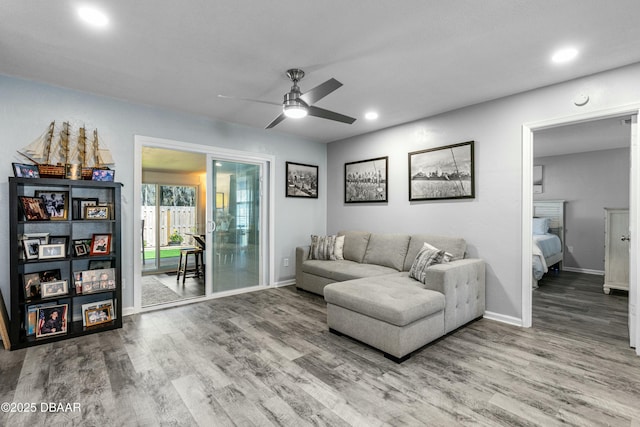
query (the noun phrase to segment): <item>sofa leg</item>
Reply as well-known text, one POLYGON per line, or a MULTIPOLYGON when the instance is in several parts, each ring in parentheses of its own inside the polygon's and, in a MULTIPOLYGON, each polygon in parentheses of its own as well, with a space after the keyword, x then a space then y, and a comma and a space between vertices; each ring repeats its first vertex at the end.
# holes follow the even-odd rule
POLYGON ((383 353, 385 358, 386 358, 398 364, 399 364, 405 361, 411 357, 412 353, 410 353, 404 356, 399 358, 394 356, 387 353, 383 353))

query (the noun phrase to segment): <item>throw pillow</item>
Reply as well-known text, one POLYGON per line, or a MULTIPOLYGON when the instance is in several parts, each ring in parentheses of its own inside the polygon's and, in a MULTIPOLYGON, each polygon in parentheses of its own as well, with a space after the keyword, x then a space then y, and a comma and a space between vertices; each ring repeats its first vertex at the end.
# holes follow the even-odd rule
POLYGON ((334 254, 334 258, 332 259, 339 260, 344 260, 343 252, 345 236, 341 235, 342 236, 337 236, 335 239, 334 254))
POLYGON ((323 236, 311 235, 311 240, 310 259, 321 260, 329 260, 333 259, 334 255, 334 251, 336 235, 328 236, 323 236))
POLYGON ((409 277, 413 278, 425 284, 426 279, 426 271, 429 266, 436 264, 441 263, 445 255, 444 251, 438 249, 427 243, 424 243, 423 247, 418 253, 409 272, 409 277))
POLYGON ((534 235, 541 235, 546 234, 549 228, 549 218, 540 218, 534 217, 532 221, 532 230, 534 235))

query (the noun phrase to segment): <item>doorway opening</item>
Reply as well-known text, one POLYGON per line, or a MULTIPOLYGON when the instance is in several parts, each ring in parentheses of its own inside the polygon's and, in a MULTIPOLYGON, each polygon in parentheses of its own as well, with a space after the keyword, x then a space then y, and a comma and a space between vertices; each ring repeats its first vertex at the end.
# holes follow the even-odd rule
MULTIPOLYGON (((626 118, 631 117, 631 123, 629 139, 631 143, 630 156, 630 176, 629 185, 630 189, 629 200, 629 230, 632 236, 636 234, 637 226, 640 221, 640 213, 638 207, 638 191, 640 191, 640 173, 638 169, 640 164, 640 136, 637 131, 637 117, 640 109, 640 105, 629 105, 605 110, 592 112, 565 118, 547 120, 534 123, 524 124, 522 128, 522 141, 523 145, 522 156, 522 264, 522 327, 532 327, 532 261, 533 251, 532 247, 533 187, 533 149, 534 131, 540 131, 566 125, 588 122, 601 119, 614 118, 626 118)), ((639 265, 636 261, 640 248, 637 239, 632 238, 629 245, 629 255, 630 265, 629 276, 628 317, 629 339, 630 346, 636 348, 636 354, 640 355, 640 347, 636 346, 638 331, 638 318, 636 314, 636 308, 640 304, 637 289, 637 282, 639 265)))

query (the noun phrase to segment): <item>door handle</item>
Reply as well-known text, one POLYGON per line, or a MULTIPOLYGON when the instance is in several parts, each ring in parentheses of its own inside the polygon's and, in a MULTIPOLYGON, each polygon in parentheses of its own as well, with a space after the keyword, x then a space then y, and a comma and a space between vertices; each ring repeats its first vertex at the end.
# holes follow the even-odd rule
POLYGON ((621 241, 630 241, 630 235, 622 235, 621 237, 621 241))
POLYGON ((209 233, 213 233, 216 229, 217 225, 215 221, 207 221, 207 232, 209 233))

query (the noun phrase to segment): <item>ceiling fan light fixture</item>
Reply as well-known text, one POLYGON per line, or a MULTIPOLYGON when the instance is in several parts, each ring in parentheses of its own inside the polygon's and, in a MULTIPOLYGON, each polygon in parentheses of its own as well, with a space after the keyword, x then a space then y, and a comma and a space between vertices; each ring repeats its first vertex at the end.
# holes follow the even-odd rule
POLYGON ((308 113, 308 109, 306 104, 299 99, 300 91, 295 84, 291 92, 285 94, 283 105, 283 112, 288 118, 292 118, 296 119, 305 117, 308 113))
POLYGON ((302 118, 306 116, 307 116, 308 112, 306 107, 301 105, 284 105, 283 110, 284 114, 289 118, 293 118, 295 119, 302 118))

